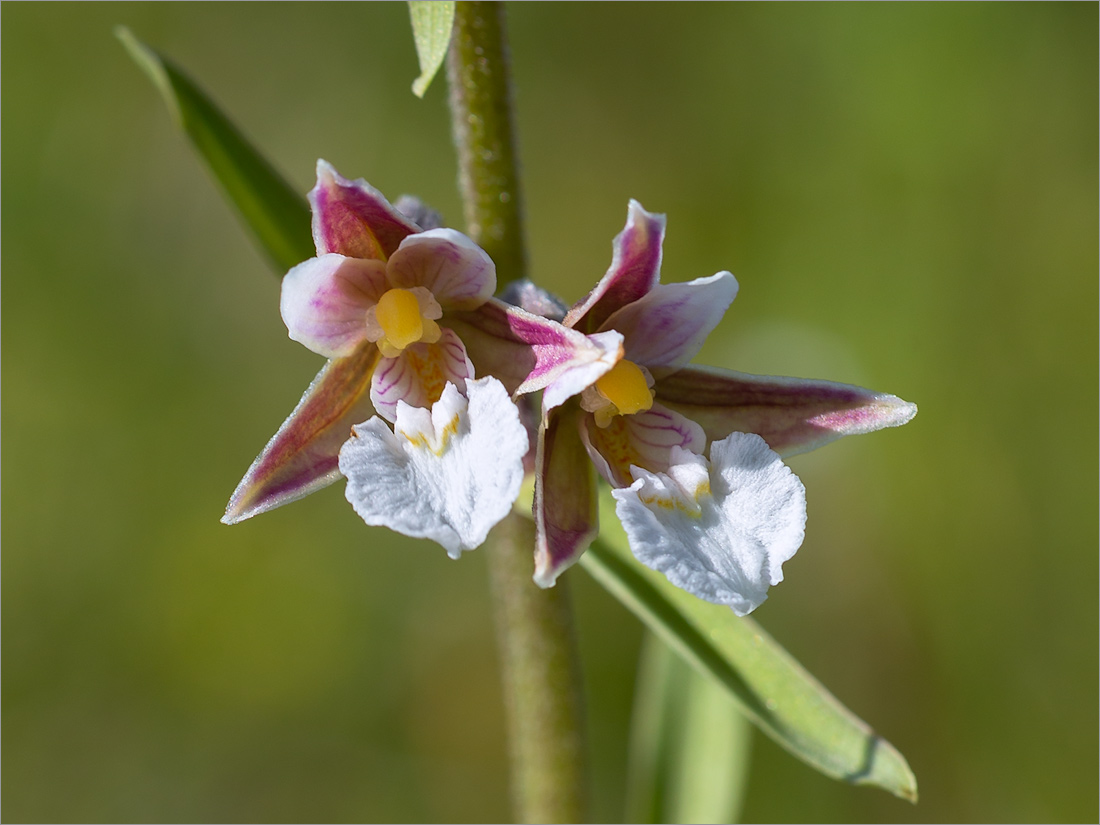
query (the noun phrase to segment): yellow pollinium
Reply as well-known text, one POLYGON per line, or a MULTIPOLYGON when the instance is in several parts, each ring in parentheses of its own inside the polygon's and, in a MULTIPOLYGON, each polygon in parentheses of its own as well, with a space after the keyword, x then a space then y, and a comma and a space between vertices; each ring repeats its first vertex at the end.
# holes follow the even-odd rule
POLYGON ((415 295, 407 289, 393 288, 383 294, 376 307, 377 320, 385 334, 385 338, 392 347, 399 350, 419 341, 423 337, 424 326, 419 304, 415 295))
POLYGON ((441 329, 433 319, 441 317, 442 313, 438 304, 427 290, 418 287, 413 289, 393 288, 383 294, 376 305, 369 310, 367 319, 368 339, 376 342, 383 357, 396 358, 410 345, 418 343, 436 343, 441 337, 441 329))
POLYGON ((653 392, 649 387, 645 375, 637 365, 623 358, 615 366, 596 381, 596 387, 603 396, 614 405, 619 415, 630 415, 650 409, 653 403, 653 392))

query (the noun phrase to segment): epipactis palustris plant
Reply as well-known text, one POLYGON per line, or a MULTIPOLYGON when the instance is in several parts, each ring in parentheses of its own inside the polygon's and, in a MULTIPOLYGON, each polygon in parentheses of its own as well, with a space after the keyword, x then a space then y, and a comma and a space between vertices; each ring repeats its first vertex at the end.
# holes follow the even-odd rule
POLYGON ((535 583, 548 588, 583 552, 597 533, 595 472, 607 479, 634 555, 685 590, 744 615, 759 605, 803 540, 806 513, 804 487, 780 457, 814 448, 841 436, 904 424, 916 408, 893 396, 837 383, 757 376, 687 365, 737 295, 738 283, 729 271, 681 284, 659 284, 664 220, 631 200, 626 228, 614 239, 612 266, 587 297, 555 320, 555 299, 535 288, 517 292, 519 307, 492 297, 496 284, 494 262, 471 239, 452 229, 417 224, 363 180, 349 181, 319 160, 317 185, 309 194, 317 256, 293 268, 283 280, 281 311, 291 338, 330 359, 233 493, 223 521, 234 523, 308 494, 344 475, 348 500, 365 522, 439 542, 453 558, 481 544, 518 496, 531 446, 528 429, 512 399, 542 389, 542 416, 534 459, 535 583))
POLYGON ((635 557, 680 587, 707 601, 729 605, 739 616, 750 612, 766 598, 768 586, 782 581, 782 565, 801 546, 806 515, 804 487, 780 457, 807 451, 840 437, 904 424, 916 414, 916 407, 896 397, 833 382, 757 376, 687 364, 736 297, 738 284, 729 271, 677 285, 659 283, 665 219, 630 201, 625 229, 614 239, 612 265, 593 290, 564 316, 564 325, 599 338, 614 330, 623 337, 623 348, 614 365, 579 393, 552 383, 545 389, 535 473, 536 582, 547 587, 580 556, 598 531, 594 468, 612 487, 618 513, 635 557))
POLYGON ((519 491, 529 446, 528 433, 509 395, 537 391, 553 381, 575 384, 567 375, 612 358, 618 346, 601 347, 599 340, 491 297, 496 287, 495 265, 485 252, 461 232, 444 228, 421 228, 363 180, 347 181, 323 160, 318 162, 316 187, 309 194, 317 256, 293 268, 283 279, 280 309, 291 338, 330 359, 244 477, 231 498, 223 521, 232 524, 299 498, 345 475, 349 502, 368 524, 388 526, 407 535, 435 539, 454 557, 481 544, 492 526, 507 514, 519 491))

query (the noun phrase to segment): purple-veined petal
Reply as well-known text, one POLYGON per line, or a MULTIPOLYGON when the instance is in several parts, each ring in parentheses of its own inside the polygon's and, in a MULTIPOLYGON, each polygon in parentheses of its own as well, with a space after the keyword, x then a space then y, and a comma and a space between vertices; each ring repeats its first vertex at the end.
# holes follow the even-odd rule
POLYGON ((632 485, 631 466, 637 466, 653 472, 662 472, 668 467, 674 447, 701 454, 707 444, 704 432, 695 422, 656 403, 649 410, 632 415, 615 416, 607 427, 597 427, 593 415, 585 415, 582 421, 581 435, 590 457, 601 475, 614 487, 626 487, 632 485))
POLYGON ((540 428, 535 473, 534 515, 537 529, 534 582, 542 588, 552 587, 558 576, 578 559, 598 533, 598 519, 595 475, 585 447, 578 436, 579 421, 584 415, 575 402, 548 412, 544 426, 540 428))
POLYGON ((613 366, 621 356, 622 336, 615 332, 589 336, 495 299, 491 299, 474 311, 448 313, 442 321, 458 333, 466 345, 469 356, 478 374, 491 374, 500 379, 512 394, 523 394, 546 388, 543 407, 552 408, 570 396, 580 392, 613 366))
POLYGON ((474 309, 487 301, 496 289, 495 265, 490 257, 468 237, 453 229, 435 229, 407 237, 390 259, 388 270, 389 283, 394 287, 409 288, 420 286, 428 288, 445 311, 474 309))
POLYGON ((784 457, 806 452, 846 435, 861 434, 905 424, 915 416, 918 407, 893 395, 876 393, 857 386, 818 380, 753 375, 706 367, 690 366, 656 381, 657 398, 671 409, 676 410, 700 424, 710 440, 718 440, 733 432, 755 433, 763 437, 770 447, 784 457))
POLYGON ((608 331, 585 336, 593 346, 590 359, 576 359, 558 374, 545 388, 543 395, 543 410, 552 409, 571 397, 579 395, 621 360, 623 353, 623 342, 621 334, 614 331, 608 331))
POLYGON ((737 294, 738 284, 731 272, 720 272, 715 275, 686 283, 659 284, 641 298, 613 313, 603 324, 603 329, 614 329, 624 336, 625 358, 648 368, 656 378, 686 365, 698 351, 709 334, 719 322, 737 294))
POLYGON ((802 483, 758 435, 736 433, 712 445, 709 463, 698 455, 676 450, 668 472, 652 473, 635 467, 635 481, 630 488, 613 490, 617 513, 627 533, 632 552, 642 563, 666 575, 673 584, 704 600, 730 606, 739 617, 748 614, 766 599, 768 587, 783 580, 782 564, 794 555, 803 541, 806 517, 805 492, 802 483))
POLYGON ((371 383, 371 399, 379 415, 391 422, 396 420, 398 403, 402 402, 413 407, 430 408, 441 396, 447 383, 465 387, 465 379, 473 377, 474 373, 462 342, 452 330, 444 328, 439 341, 431 344, 419 343, 408 346, 397 358, 381 358, 371 383))
POLYGON ((528 449, 528 439, 517 410, 501 383, 490 377, 465 383, 468 401, 452 383, 446 386, 439 400, 428 410, 399 404, 394 432, 377 416, 356 428, 339 453, 339 468, 348 480, 346 497, 367 524, 385 526, 408 536, 429 538, 441 544, 453 559, 483 543, 490 529, 510 511, 523 480, 523 458, 528 449))
POLYGON ((348 439, 352 426, 373 416, 375 412, 367 391, 378 356, 377 348, 371 344, 365 344, 349 356, 330 360, 315 378, 293 411, 253 463, 232 495, 222 522, 233 524, 303 497, 339 479, 337 458, 341 445, 348 439))
POLYGON ((326 254, 302 263, 290 270, 283 278, 280 305, 280 310, 290 338, 301 343, 314 352, 331 358, 349 355, 366 337, 365 315, 386 289, 385 264, 380 261, 351 258, 336 254, 326 254))
POLYGON ((589 332, 599 329, 613 312, 645 295, 659 282, 665 219, 664 215, 649 213, 634 199, 629 202, 627 222, 624 229, 613 239, 613 260, 608 271, 584 300, 573 307, 566 316, 565 325, 589 332))
POLYGON ((344 178, 325 160, 317 160, 317 183, 308 196, 313 212, 312 227, 317 254, 338 253, 349 257, 386 260, 409 234, 418 233, 422 229, 393 207, 382 194, 363 179, 352 181, 344 178))

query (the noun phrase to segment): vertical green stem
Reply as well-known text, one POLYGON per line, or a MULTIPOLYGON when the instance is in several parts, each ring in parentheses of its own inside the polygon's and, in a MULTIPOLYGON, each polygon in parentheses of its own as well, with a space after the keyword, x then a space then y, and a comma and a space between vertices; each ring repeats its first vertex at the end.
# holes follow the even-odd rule
POLYGON ((454 31, 447 59, 452 125, 459 161, 459 183, 464 205, 464 217, 468 233, 494 259, 500 283, 524 277, 526 270, 526 256, 522 222, 521 196, 512 112, 512 90, 503 5, 495 2, 457 2, 454 31))
MULTIPOLYGON (((571 604, 565 580, 545 591, 532 584, 534 528, 529 520, 511 514, 490 534, 487 545, 507 718, 513 800, 519 822, 580 822, 586 819, 580 675, 573 634, 571 604)), ((512 93, 503 4, 491 2, 457 2, 453 37, 447 59, 451 111, 467 231, 493 258, 501 283, 526 276, 526 258, 512 109, 512 93)))
POLYGON ((498 642, 500 652, 508 728, 513 802, 517 821, 531 823, 570 823, 587 821, 579 674, 573 636, 571 608, 566 576, 549 590, 541 590, 532 583, 534 522, 513 513, 496 527, 487 540, 498 642))

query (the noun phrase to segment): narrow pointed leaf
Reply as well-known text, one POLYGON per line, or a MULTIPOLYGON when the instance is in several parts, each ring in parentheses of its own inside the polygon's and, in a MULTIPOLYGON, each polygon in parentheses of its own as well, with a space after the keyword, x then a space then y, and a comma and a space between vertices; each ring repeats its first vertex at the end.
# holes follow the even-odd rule
POLYGON ((737 618, 730 609, 700 600, 670 584, 666 578, 635 561, 615 517, 610 495, 601 491, 601 536, 580 559, 583 567, 673 649, 700 672, 717 680, 737 701, 743 713, 777 743, 824 774, 850 783, 876 785, 913 802, 917 796, 916 780, 902 754, 844 706, 750 618, 737 618))
POLYGON ((415 44, 421 70, 421 75, 412 83, 412 90, 419 98, 423 96, 443 62, 451 39, 455 13, 455 4, 449 0, 411 0, 409 4, 410 14, 415 44))
POLYGON ((178 126, 184 130, 264 251, 280 274, 315 254, 311 233, 310 212, 306 201, 247 140, 201 89, 170 61, 140 41, 126 27, 118 27, 115 33, 134 60, 160 90, 178 126))
POLYGON ((751 727, 725 689, 713 679, 696 671, 656 636, 647 634, 643 645, 632 722, 628 774, 627 822, 735 822, 741 809, 750 759, 751 727))

